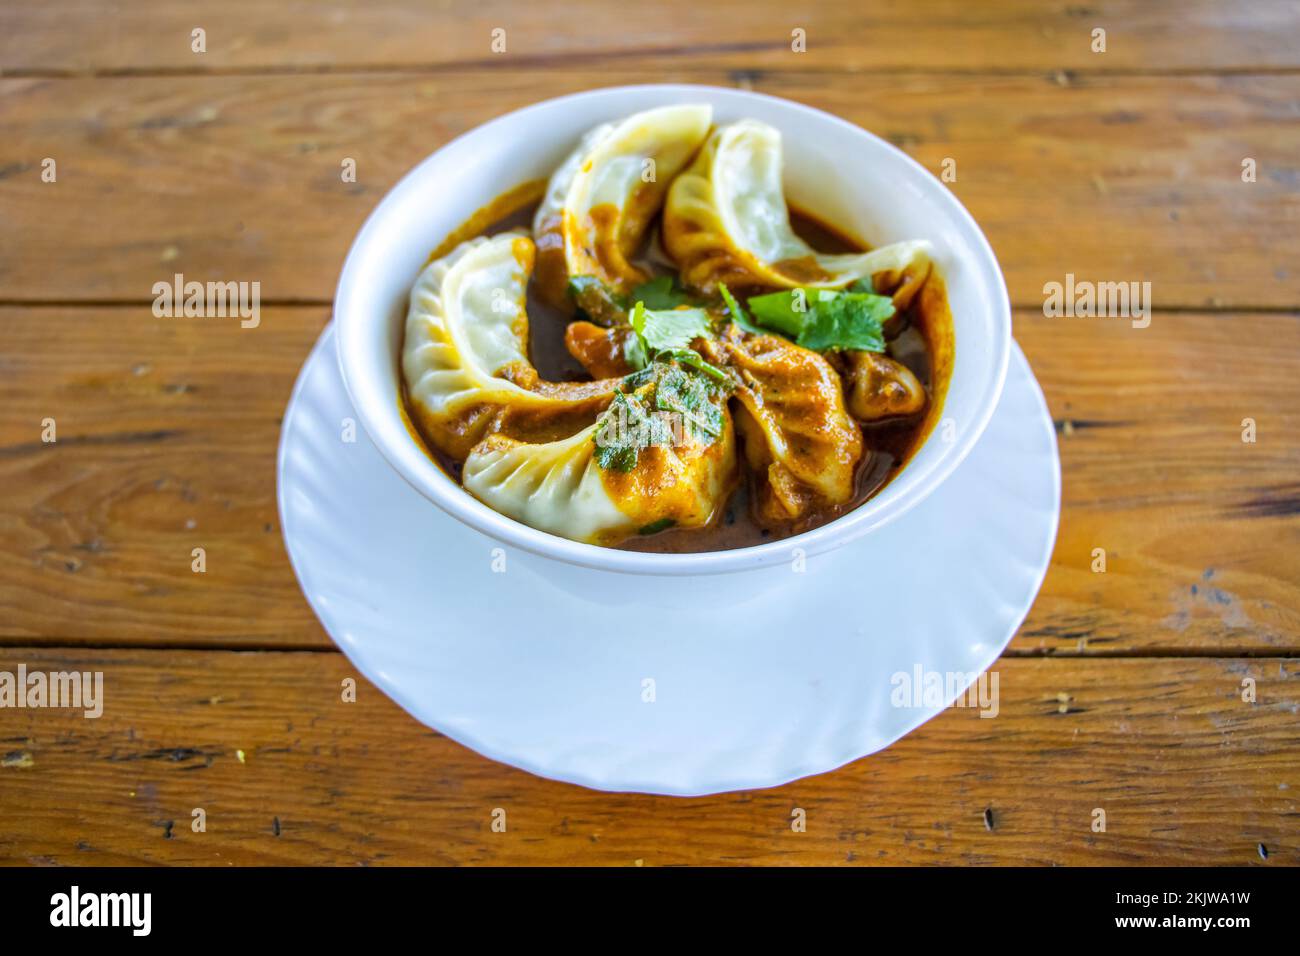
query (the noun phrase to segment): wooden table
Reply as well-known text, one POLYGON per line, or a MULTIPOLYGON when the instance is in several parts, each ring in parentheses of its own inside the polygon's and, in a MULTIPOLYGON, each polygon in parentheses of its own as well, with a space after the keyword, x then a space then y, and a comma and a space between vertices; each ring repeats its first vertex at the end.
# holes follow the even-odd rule
POLYGON ((60 710, 0 710, 0 860, 23 863, 451 863, 659 865, 693 863, 1202 863, 1274 866, 1300 863, 1300 312, 1300 15, 1294 2, 967 2, 566 4, 390 0, 207 4, 3 0, 0 36, 0 670, 104 670, 109 704, 98 721, 60 710), (287 562, 276 515, 274 463, 280 420, 296 372, 327 319, 340 262, 362 219, 403 172, 452 136, 519 106, 569 91, 646 80, 747 87, 825 108, 893 141, 934 172, 956 160, 955 192, 984 227, 1006 271, 1020 340, 1057 420, 1064 474, 1063 518, 1052 567, 1034 609, 1000 662, 1001 716, 951 709, 878 756, 779 789, 687 800, 590 792, 496 765, 418 724, 364 680, 355 705, 340 702, 340 681, 355 674, 308 609, 287 562), (151 286, 179 272, 191 278, 261 282, 264 313, 256 331, 222 319, 155 319, 151 286), (1124 320, 1045 318, 1042 286, 1069 273, 1090 281, 1150 281, 1156 315, 1145 330, 1124 320), (491 831, 495 807, 508 809, 508 832, 491 831), (193 547, 207 551, 207 573, 191 572, 193 547), (806 810, 807 832, 791 832, 792 807, 806 810), (341 182, 343 159, 356 160, 357 182, 341 182), (45 418, 56 420, 57 443, 41 441, 45 418), (506 53, 490 49, 496 27, 505 28, 506 53), (805 30, 806 53, 791 51, 793 30, 805 30), (191 829, 193 809, 206 811, 206 833, 191 829))

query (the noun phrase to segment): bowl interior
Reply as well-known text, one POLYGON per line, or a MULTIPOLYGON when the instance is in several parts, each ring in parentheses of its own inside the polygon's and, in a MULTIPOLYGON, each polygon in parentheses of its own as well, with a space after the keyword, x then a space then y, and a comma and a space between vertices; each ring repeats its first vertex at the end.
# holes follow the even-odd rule
POLYGON ((687 574, 737 571, 788 561, 795 547, 811 556, 882 525, 924 498, 960 463, 983 431, 1000 395, 1010 352, 1010 312, 1005 285, 992 251, 972 218, 938 179, 893 146, 840 119, 796 103, 739 90, 680 85, 609 88, 551 100, 496 119, 451 142, 417 166, 386 196, 362 228, 345 263, 335 300, 339 363, 352 403, 372 440, 397 471, 421 493, 462 521, 506 543, 550 557, 600 569, 650 574, 687 574), (599 123, 655 106, 689 102, 711 103, 716 124, 751 117, 771 124, 784 133, 786 194, 801 207, 875 245, 919 237, 932 241, 953 317, 954 361, 940 422, 896 479, 859 508, 814 531, 749 549, 681 555, 643 554, 583 544, 540 532, 498 514, 469 495, 436 466, 408 433, 400 412, 399 357, 409 290, 430 252, 471 215, 514 186, 548 176, 584 132, 599 123))

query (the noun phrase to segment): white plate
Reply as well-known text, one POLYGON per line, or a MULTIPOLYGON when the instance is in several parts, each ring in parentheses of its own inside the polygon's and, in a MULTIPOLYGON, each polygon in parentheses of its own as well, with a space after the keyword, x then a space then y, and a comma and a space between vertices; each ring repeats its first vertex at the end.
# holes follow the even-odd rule
POLYGON ((648 578, 590 570, 512 550, 454 520, 404 483, 355 423, 355 441, 343 440, 354 415, 336 365, 331 329, 326 329, 301 372, 284 418, 279 455, 279 507, 287 549, 308 600, 332 638, 363 674, 422 722, 488 757, 548 777, 600 789, 690 795, 772 786, 832 769, 886 747, 943 709, 939 706, 894 706, 895 674, 962 674, 962 688, 996 659, 1027 613, 1048 566, 1059 519, 1060 477, 1054 429, 1040 390, 1017 347, 994 419, 969 457, 931 497, 887 526, 832 552, 768 571, 684 579, 648 578))

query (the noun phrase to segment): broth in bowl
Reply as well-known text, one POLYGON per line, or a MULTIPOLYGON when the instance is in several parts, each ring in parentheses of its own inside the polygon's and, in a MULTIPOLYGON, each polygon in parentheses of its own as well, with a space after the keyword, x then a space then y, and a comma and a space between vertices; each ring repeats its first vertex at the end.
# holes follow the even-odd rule
POLYGON ((937 422, 952 365, 952 326, 943 285, 924 242, 902 242, 872 250, 810 214, 790 209, 782 192, 780 133, 751 119, 714 127, 708 106, 650 109, 590 131, 546 182, 516 187, 470 219, 434 252, 411 292, 402 353, 403 411, 424 447, 450 477, 490 508, 532 527, 578 541, 637 551, 706 552, 748 547, 812 530, 861 505, 897 475, 937 422))

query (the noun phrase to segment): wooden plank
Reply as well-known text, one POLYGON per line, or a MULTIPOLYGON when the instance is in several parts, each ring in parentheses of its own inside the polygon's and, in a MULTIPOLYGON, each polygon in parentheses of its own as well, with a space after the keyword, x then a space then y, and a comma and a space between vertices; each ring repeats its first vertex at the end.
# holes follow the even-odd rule
POLYGON ((997 253, 1015 305, 1042 306, 1046 282, 1064 282, 1067 272, 1090 281, 1150 282, 1154 307, 1300 306, 1300 189, 1300 124, 1295 123, 1300 77, 1126 78, 1077 78, 1065 84, 1016 78, 901 78, 880 86, 825 82, 817 77, 772 75, 755 82, 755 89, 821 108, 891 139, 937 176, 948 158, 954 161, 957 180, 950 186, 978 221, 997 253), (1257 182, 1242 182, 1244 157, 1257 160, 1257 182))
POLYGON ((300 364, 329 316, 325 307, 266 309, 257 329, 240 329, 237 319, 158 320, 146 306, 125 308, 4 310, 0 322, 4 335, 0 397, 0 476, 5 492, 0 510, 0 631, 6 634, 168 644, 179 642, 267 646, 306 643, 327 647, 328 641, 306 605, 284 553, 275 498, 275 463, 280 420, 300 364), (193 573, 191 551, 198 546, 207 550, 207 572, 193 573), (41 442, 41 422, 55 419, 57 443, 41 442))
MULTIPOLYGON (((258 329, 242 330, 233 319, 156 320, 145 306, 0 308, 5 345, 0 360, 0 568, 0 641, 11 643, 91 642, 155 645, 330 647, 304 601, 284 555, 275 506, 275 457, 278 423, 298 368, 328 316, 323 307, 267 307, 258 329), (189 552, 198 545, 208 550, 208 573, 192 574, 189 552), (56 418, 59 443, 41 444, 41 421, 56 418)), ((1300 345, 1300 317, 1288 314, 1159 314, 1145 330, 1114 319, 1051 319, 1022 311, 1015 328, 1060 423, 1065 507, 1053 568, 1013 651, 1024 653, 1155 653, 1300 654, 1300 441, 1300 392, 1290 362, 1300 345), (1258 420, 1258 442, 1242 444, 1240 422, 1248 416, 1258 420), (1106 574, 1091 571, 1097 547, 1107 549, 1106 574)))
POLYGON ((1052 568, 1033 611, 1012 646, 1014 650, 1168 653, 1194 648, 1210 651, 1237 647, 1294 654, 1300 646, 1300 388, 1292 368, 1300 347, 1300 314, 1155 314, 1148 328, 1136 328, 1126 319, 1046 318, 1040 313, 1017 312, 1013 328, 1042 386, 1057 424, 1063 474, 1063 513, 1052 568), (1243 421, 1256 422, 1255 443, 1243 442, 1243 421), (1105 571, 1098 573, 1093 549, 1104 549, 1105 571))
POLYGON ((960 0, 876 0, 869 4, 791 4, 778 0, 700 4, 684 0, 645 4, 521 4, 505 0, 457 0, 434 5, 418 0, 285 0, 272 4, 246 0, 196 6, 177 0, 99 2, 48 0, 38 4, 8 4, 0 14, 0 68, 6 70, 158 70, 433 68, 470 64, 549 64, 559 67, 648 56, 743 69, 811 69, 894 72, 913 69, 1138 71, 1281 68, 1297 66, 1297 12, 1287 0, 1259 0, 1243 6, 1207 0, 1096 0, 1087 4, 1017 0, 975 7, 960 0), (204 54, 193 52, 190 32, 198 26, 206 31, 204 54), (804 29, 806 53, 792 52, 792 29, 804 29), (1105 53, 1093 52, 1093 29, 1107 30, 1105 53), (505 29, 505 52, 493 51, 493 29, 505 29))
MULTIPOLYGON (((598 74, 492 74, 422 77, 301 76, 0 81, 0 208, 17 229, 0 229, 0 299, 152 300, 152 284, 180 272, 197 279, 260 281, 263 301, 329 301, 348 247, 370 210, 402 175, 441 144, 495 116, 540 99, 612 82, 598 74), (59 163, 59 182, 41 183, 41 159, 49 155, 59 163), (341 182, 341 162, 355 159, 357 182, 341 182)), ((724 73, 708 73, 710 82, 724 82, 724 73)))
MULTIPOLYGON (((596 72, 481 71, 422 76, 239 76, 0 81, 0 204, 7 228, 0 230, 0 300, 149 301, 153 283, 178 271, 195 278, 260 281, 264 301, 328 301, 353 234, 377 201, 404 172, 447 139, 513 108, 566 92, 638 80, 729 81, 726 73, 676 70, 636 73, 612 68, 596 72), (339 181, 343 158, 357 160, 358 183, 339 181), (58 162, 58 182, 40 181, 45 156, 58 162)), ((822 106, 893 140, 937 174, 946 158, 957 161, 954 188, 986 230, 1001 260, 1015 303, 1041 305, 1044 284, 1071 274, 1093 281, 1151 281, 1155 307, 1293 307, 1300 305, 1300 190, 1300 126, 1294 122, 1300 76, 1116 78, 1079 79, 1064 86, 1038 77, 860 77, 847 84, 819 77, 769 74, 751 81, 755 89, 822 106), (1257 182, 1241 182, 1243 156, 1258 163, 1257 182)))
POLYGON ((832 773, 767 790, 691 800, 596 792, 548 781, 487 761, 418 724, 362 679, 355 704, 341 702, 340 681, 355 674, 340 654, 38 650, 23 648, 0 652, 0 669, 103 671, 104 715, 95 721, 68 710, 0 710, 0 862, 53 864, 644 864, 1190 864, 1295 865, 1300 862, 1299 788, 1296 660, 1004 660, 998 664, 998 716, 985 720, 973 709, 951 709, 887 750, 832 773), (790 828, 795 807, 806 812, 806 833, 790 828), (1256 703, 1242 702, 1244 679, 1256 681, 1256 703), (206 812, 206 833, 192 831, 193 809, 206 812), (506 832, 490 829, 496 808, 505 810, 506 832), (1105 832, 1093 832, 1098 809, 1105 812, 1105 832))

